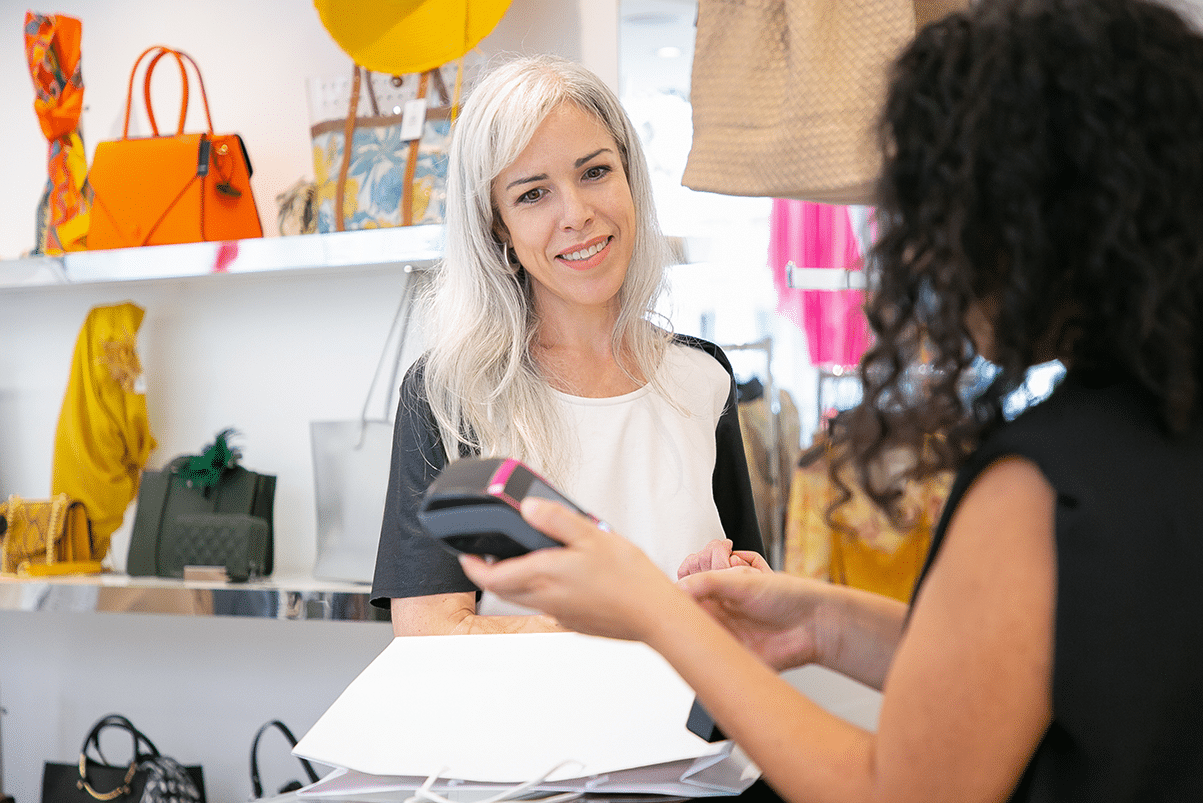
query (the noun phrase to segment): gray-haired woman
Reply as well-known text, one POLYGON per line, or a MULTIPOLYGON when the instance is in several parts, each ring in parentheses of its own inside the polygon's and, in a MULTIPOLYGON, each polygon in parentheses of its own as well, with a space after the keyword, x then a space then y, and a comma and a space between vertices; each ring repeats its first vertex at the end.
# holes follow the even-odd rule
POLYGON ((714 344, 674 335, 654 322, 654 307, 663 287, 667 249, 657 224, 647 167, 637 136, 613 92, 591 71, 561 58, 541 56, 513 60, 488 73, 473 91, 458 122, 450 150, 445 254, 425 306, 432 346, 406 374, 397 419, 392 468, 372 594, 373 605, 390 607, 395 634, 522 632, 559 629, 555 620, 479 595, 453 556, 422 534, 415 515, 421 495, 449 459, 476 454, 521 458, 554 482, 570 497, 623 532, 672 577, 689 555, 708 551, 737 563, 762 551, 735 404, 735 388, 729 362, 714 344))

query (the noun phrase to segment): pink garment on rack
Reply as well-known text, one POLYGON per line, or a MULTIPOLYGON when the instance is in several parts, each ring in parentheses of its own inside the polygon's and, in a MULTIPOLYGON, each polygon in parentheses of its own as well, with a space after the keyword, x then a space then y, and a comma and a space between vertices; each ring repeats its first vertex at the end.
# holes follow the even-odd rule
POLYGON ((862 270, 863 257, 852 227, 848 207, 788 199, 774 199, 770 220, 769 262, 778 294, 778 312, 786 316, 806 334, 811 362, 817 366, 855 366, 869 343, 869 329, 863 313, 864 293, 860 290, 806 290, 791 288, 789 284, 790 262, 799 268, 839 268, 862 270))

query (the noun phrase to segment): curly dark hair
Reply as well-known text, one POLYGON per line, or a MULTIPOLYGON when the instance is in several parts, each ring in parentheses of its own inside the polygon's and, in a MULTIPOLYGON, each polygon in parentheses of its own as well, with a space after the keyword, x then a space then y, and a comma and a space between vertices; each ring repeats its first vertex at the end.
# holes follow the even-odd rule
POLYGON ((871 465, 902 447, 915 457, 907 477, 917 479, 960 465, 986 434, 1003 422, 1003 399, 1022 386, 1027 369, 1056 356, 1076 370, 1127 374, 1155 396, 1166 431, 1179 434, 1200 416, 1203 393, 1203 40, 1177 12, 1145 0, 988 0, 923 29, 894 65, 881 123, 885 162, 878 195, 881 237, 873 252, 866 312, 876 340, 861 362, 864 401, 835 425, 842 463, 851 462, 864 489, 883 509, 892 510, 900 493, 897 483, 875 479, 871 465), (979 353, 999 367, 986 389, 971 399, 964 389, 979 353), (974 344, 974 317, 985 319, 994 337, 974 344))

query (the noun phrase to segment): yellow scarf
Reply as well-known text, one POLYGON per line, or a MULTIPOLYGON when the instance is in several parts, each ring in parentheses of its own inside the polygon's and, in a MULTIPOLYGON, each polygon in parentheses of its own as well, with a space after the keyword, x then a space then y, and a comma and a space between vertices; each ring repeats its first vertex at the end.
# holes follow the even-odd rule
POLYGON ((126 509, 137 493, 141 471, 156 444, 149 429, 141 366, 136 351, 136 338, 145 310, 130 302, 91 309, 75 345, 70 374, 56 432, 52 470, 52 494, 63 492, 83 502, 92 521, 96 550, 93 559, 100 560, 108 551, 111 534, 121 525, 126 509))

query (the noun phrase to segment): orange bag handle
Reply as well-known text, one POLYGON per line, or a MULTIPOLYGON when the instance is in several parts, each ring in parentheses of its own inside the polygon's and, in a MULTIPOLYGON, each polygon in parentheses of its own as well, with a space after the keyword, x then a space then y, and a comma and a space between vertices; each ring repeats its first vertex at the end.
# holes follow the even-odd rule
MULTIPOLYGON (((213 136, 214 132, 207 96, 199 66, 195 60, 186 52, 178 50, 172 50, 171 52, 180 64, 181 70, 184 75, 183 98, 186 100, 181 112, 178 134, 184 134, 184 119, 189 88, 187 79, 181 59, 186 59, 192 66, 196 76, 201 94, 205 118, 209 134, 213 136)), ((148 65, 144 84, 144 96, 149 115, 151 109, 150 92, 150 82, 154 64, 158 60, 158 56, 148 65)))
POLYGON ((154 67, 163 56, 170 55, 175 59, 180 69, 182 85, 181 106, 177 134, 183 134, 189 101, 190 86, 184 59, 191 63, 196 74, 201 94, 209 135, 214 133, 209 106, 199 66, 191 56, 184 52, 161 45, 156 45, 146 49, 140 54, 131 72, 127 93, 127 100, 122 138, 127 140, 132 106, 133 89, 138 69, 143 59, 150 54, 154 54, 147 66, 144 81, 143 92, 146 109, 153 135, 160 136, 157 123, 154 116, 150 90, 153 71, 154 67))
POLYGON ((182 85, 181 104, 177 134, 183 134, 189 101, 190 85, 184 63, 179 54, 168 50, 160 50, 148 63, 146 68, 143 91, 145 107, 154 136, 160 136, 153 110, 150 93, 151 87, 151 79, 154 68, 161 58, 169 53, 174 57, 179 67, 182 85))

